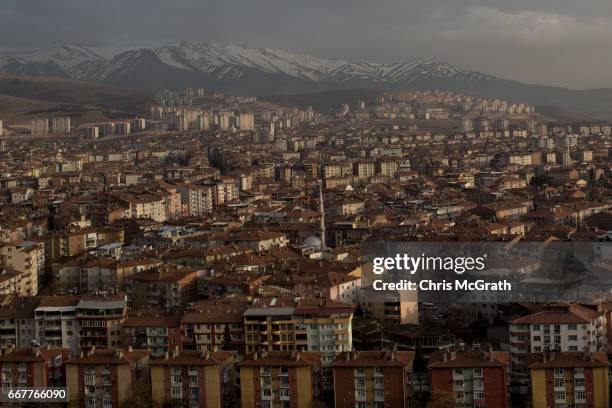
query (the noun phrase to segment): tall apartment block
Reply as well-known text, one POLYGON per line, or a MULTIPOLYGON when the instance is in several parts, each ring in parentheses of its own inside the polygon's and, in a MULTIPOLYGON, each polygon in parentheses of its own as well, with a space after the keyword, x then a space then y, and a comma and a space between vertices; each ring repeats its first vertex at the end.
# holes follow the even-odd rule
POLYGON ((39 118, 35 119, 32 119, 30 123, 30 134, 33 136, 40 136, 44 135, 49 134, 49 122, 47 118, 39 118))
POLYGON ((303 408, 312 407, 316 397, 315 378, 317 374, 320 357, 315 353, 285 352, 277 352, 260 355, 256 352, 252 357, 238 364, 240 372, 241 408, 271 408, 282 407, 303 408))
POLYGON ((273 298, 275 299, 261 299, 244 312, 245 345, 247 353, 266 351, 310 351, 321 352, 327 363, 331 363, 337 353, 352 350, 352 306, 343 303, 327 300, 300 299, 297 303, 292 299, 273 298))
POLYGON ((527 367, 533 354, 546 351, 569 352, 588 352, 605 351, 607 343, 606 322, 605 312, 595 307, 589 307, 578 304, 561 304, 542 307, 541 311, 513 320, 509 326, 512 364, 512 374, 514 379, 527 383, 529 379, 529 371, 527 367))
POLYGON ((340 354, 332 364, 333 376, 335 407, 384 408, 405 408, 409 406, 409 399, 411 395, 411 375, 415 353, 408 351, 353 351, 340 354))
POLYGON ((71 129, 70 117, 56 117, 52 118, 51 125, 51 133, 56 134, 69 134, 71 129))
POLYGON ((449 399, 454 400, 458 406, 468 406, 476 408, 494 407, 499 408, 508 408, 508 400, 507 387, 509 383, 507 373, 509 365, 509 356, 507 352, 488 350, 490 351, 456 351, 435 353, 431 356, 428 368, 430 372, 433 401, 449 399))
POLYGON ((66 349, 58 349, 46 347, 32 347, 28 348, 12 348, 0 356, 0 383, 1 389, 33 387, 60 387, 65 385, 65 368, 63 364, 67 359, 70 352, 66 349))
POLYGON ((0 247, 0 264, 5 265, 25 274, 25 282, 23 282, 26 292, 30 295, 37 295, 39 288, 39 284, 43 282, 44 278, 45 250, 45 246, 42 242, 18 240, 6 244, 0 247))
POLYGON ((234 382, 235 378, 233 371, 233 353, 227 352, 212 353, 188 350, 179 351, 178 349, 151 363, 151 381, 153 396, 153 401, 156 406, 160 406, 169 401, 175 406, 182 406, 208 408, 221 408, 225 406, 224 402, 229 402, 235 394, 234 382))
POLYGON ((66 361, 66 383, 68 390, 69 401, 78 401, 77 406, 88 408, 112 408, 119 407, 122 402, 129 397, 132 384, 147 373, 149 365, 149 352, 141 350, 123 350, 119 349, 103 350, 92 348, 87 353, 83 353, 78 357, 66 361))
POLYGON ((550 407, 561 408, 571 407, 578 408, 606 408, 610 406, 609 372, 610 362, 604 352, 587 353, 565 353, 543 352, 539 362, 535 362, 529 365, 531 376, 532 408, 546 408, 550 407))

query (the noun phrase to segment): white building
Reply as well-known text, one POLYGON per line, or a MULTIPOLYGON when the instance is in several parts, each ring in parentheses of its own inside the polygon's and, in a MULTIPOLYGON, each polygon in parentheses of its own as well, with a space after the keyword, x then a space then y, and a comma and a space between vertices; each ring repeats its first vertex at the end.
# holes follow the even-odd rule
POLYGON ((71 129, 70 117, 53 117, 51 124, 51 133, 56 134, 69 134, 71 129))
POLYGON ((76 315, 76 308, 80 298, 77 296, 62 296, 60 297, 44 297, 39 305, 35 310, 35 315, 36 339, 41 346, 49 346, 55 348, 69 348, 74 355, 78 352, 78 329, 76 315))
POLYGON ((587 352, 606 351, 607 342, 606 337, 606 316, 603 311, 577 304, 558 304, 544 307, 538 312, 516 319, 509 325, 512 365, 515 378, 529 379, 529 372, 527 366, 531 354, 547 351, 570 352, 587 352))
POLYGON ((40 136, 44 135, 49 134, 49 122, 47 118, 39 118, 31 120, 30 133, 33 136, 40 136))

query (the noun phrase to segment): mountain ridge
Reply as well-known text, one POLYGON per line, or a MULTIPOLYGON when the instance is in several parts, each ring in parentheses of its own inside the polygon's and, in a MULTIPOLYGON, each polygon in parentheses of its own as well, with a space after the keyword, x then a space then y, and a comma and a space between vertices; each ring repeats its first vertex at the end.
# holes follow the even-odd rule
POLYGON ((386 90, 409 89, 430 89, 449 90, 482 96, 503 98, 513 102, 524 102, 596 119, 612 119, 612 89, 578 90, 524 83, 464 69, 447 63, 421 61, 385 63, 335 61, 271 48, 254 48, 210 42, 180 41, 154 46, 87 47, 75 44, 67 44, 54 48, 38 50, 0 50, 0 71, 16 75, 50 76, 144 89, 193 87, 204 87, 213 92, 239 93, 256 95, 297 94, 359 88, 386 90))

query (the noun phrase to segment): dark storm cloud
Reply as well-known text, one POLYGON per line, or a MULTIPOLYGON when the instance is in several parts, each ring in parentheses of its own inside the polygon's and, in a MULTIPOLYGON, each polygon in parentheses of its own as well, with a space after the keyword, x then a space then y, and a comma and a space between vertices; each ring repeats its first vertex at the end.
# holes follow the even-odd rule
POLYGON ((608 44, 612 34, 612 2, 607 0, 305 0, 106 0, 3 0, 0 4, 0 47, 40 47, 69 42, 90 45, 105 45, 145 41, 212 40, 255 46, 280 48, 332 59, 381 61, 439 60, 504 77, 532 82, 581 87, 612 87, 612 56, 608 44))

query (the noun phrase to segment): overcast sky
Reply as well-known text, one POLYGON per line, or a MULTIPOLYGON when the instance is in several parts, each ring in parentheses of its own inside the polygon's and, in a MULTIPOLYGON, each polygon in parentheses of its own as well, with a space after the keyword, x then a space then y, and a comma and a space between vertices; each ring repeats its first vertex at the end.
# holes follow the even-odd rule
POLYGON ((104 45, 183 40, 214 41, 252 46, 278 48, 315 55, 319 57, 355 61, 391 62, 421 60, 443 61, 501 77, 535 83, 581 88, 612 87, 612 0, 288 0, 0 0, 0 48, 54 46, 66 42, 88 45, 104 45))

